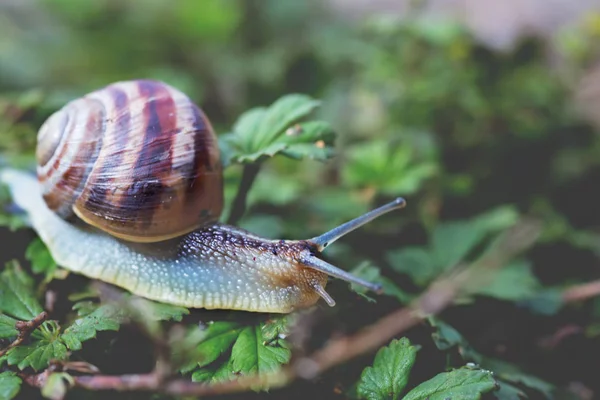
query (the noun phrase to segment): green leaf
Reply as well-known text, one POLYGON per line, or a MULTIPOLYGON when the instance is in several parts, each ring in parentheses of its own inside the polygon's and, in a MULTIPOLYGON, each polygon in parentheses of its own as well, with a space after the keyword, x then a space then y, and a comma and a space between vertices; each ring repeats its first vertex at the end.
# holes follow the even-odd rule
POLYGON ((291 356, 291 352, 288 348, 266 345, 260 326, 251 326, 245 328, 240 334, 232 349, 232 353, 231 358, 234 371, 245 375, 254 374, 261 374, 277 370, 281 365, 289 362, 291 356))
POLYGON ((204 330, 199 329, 197 325, 193 324, 184 331, 178 329, 169 331, 168 343, 171 350, 170 361, 174 368, 176 368, 182 373, 187 373, 192 371, 196 368, 198 360, 202 358, 201 354, 198 348, 200 344, 207 334, 204 330))
POLYGON ((334 134, 329 124, 323 121, 302 121, 319 106, 319 102, 305 95, 297 94, 291 94, 281 98, 267 108, 262 107, 249 110, 241 115, 233 127, 233 132, 225 135, 221 135, 219 139, 223 162, 225 166, 233 162, 238 163, 251 163, 280 154, 296 159, 310 158, 320 160, 325 160, 331 157, 333 153, 331 146, 334 138, 334 134))
POLYGON ((552 394, 555 386, 535 376, 523 372, 520 368, 515 365, 502 360, 486 357, 481 361, 481 365, 485 368, 492 370, 499 379, 515 384, 520 384, 537 391, 543 394, 545 398, 552 398, 552 394))
POLYGON ((17 336, 18 332, 14 325, 19 321, 3 314, 0 314, 0 339, 4 339, 13 338, 17 336))
POLYGON ((20 268, 16 262, 12 262, 7 264, 4 271, 0 275, 0 311, 10 315, 21 320, 29 320, 40 314, 43 310, 41 306, 34 295, 33 280, 20 268))
POLYGON ((478 229, 486 233, 498 232, 506 229, 512 226, 518 221, 519 215, 516 209, 511 206, 502 206, 491 210, 474 218, 472 222, 476 225, 478 229))
POLYGON ((476 228, 474 224, 467 221, 452 222, 444 223, 436 227, 433 233, 431 241, 431 245, 434 255, 436 265, 445 268, 453 266, 461 260, 465 258, 468 254, 484 237, 484 233, 480 230, 476 228))
MULTIPOLYGON (((406 303, 411 300, 411 296, 398 287, 393 281, 383 276, 381 276, 380 269, 366 260, 351 271, 353 275, 374 283, 382 284, 383 294, 395 297, 402 303, 406 303)), ((353 291, 360 294, 371 301, 376 301, 368 295, 368 289, 365 288, 356 284, 351 284, 350 286, 353 291)))
POLYGON ((192 375, 192 381, 197 382, 201 382, 212 383, 230 380, 234 375, 231 359, 229 361, 217 367, 208 367, 202 368, 196 371, 192 375))
POLYGON ((33 272, 38 274, 43 273, 50 277, 57 267, 57 265, 46 246, 40 238, 35 238, 27 248, 25 254, 25 258, 31 262, 31 267, 33 272))
POLYGON ((431 235, 429 247, 410 247, 388 253, 387 258, 393 268, 398 272, 407 274, 412 278, 413 282, 420 286, 424 286, 441 273, 463 260, 468 259, 472 252, 491 234, 507 228, 514 224, 519 216, 512 207, 501 207, 468 220, 444 222, 436 226, 431 235))
POLYGON ((261 121, 258 129, 253 136, 253 143, 255 148, 263 148, 271 143, 289 127, 314 111, 320 104, 320 102, 302 94, 289 94, 279 99, 266 110, 261 121))
POLYGON ((208 326, 205 338, 198 347, 199 352, 202 358, 198 362, 198 366, 201 367, 208 365, 217 359, 220 355, 229 350, 243 329, 243 327, 236 323, 232 322, 215 322, 208 326))
POLYGON ((265 322, 262 326, 262 334, 265 341, 269 343, 279 338, 286 337, 288 334, 288 328, 290 324, 290 320, 293 316, 285 315, 280 317, 276 317, 265 322))
POLYGON ((501 380, 497 381, 499 387, 498 391, 494 393, 497 399, 502 400, 511 400, 527 398, 526 394, 521 390, 515 386, 501 380))
POLYGON ((389 140, 371 140, 358 143, 348 149, 348 161, 341 173, 343 178, 350 187, 372 187, 382 194, 395 196, 399 194, 406 195, 414 193, 419 190, 423 183, 437 172, 437 165, 428 159, 419 159, 410 144, 404 143, 398 145, 390 144, 389 140))
POLYGON ((22 381, 14 372, 6 371, 0 373, 0 399, 8 400, 13 399, 19 392, 22 381))
POLYGON ((456 346, 465 361, 473 361, 479 363, 481 362, 482 357, 455 328, 439 319, 434 317, 429 317, 429 321, 432 327, 437 329, 431 335, 438 349, 443 350, 447 350, 456 346))
POLYGON ((438 274, 438 270, 430 253, 425 248, 417 247, 406 247, 405 249, 389 252, 386 258, 391 265, 397 272, 406 274, 418 285, 425 285, 438 274))
POLYGON ((493 278, 489 284, 480 286, 475 289, 471 290, 471 293, 483 295, 503 300, 516 301, 532 298, 541 287, 541 285, 531 270, 531 265, 528 261, 520 260, 512 263, 504 267, 494 274, 493 278))
POLYGON ((64 343, 56 337, 51 337, 39 340, 27 345, 15 347, 9 350, 6 355, 7 359, 9 365, 16 365, 22 370, 28 367, 32 368, 36 371, 46 368, 51 360, 63 360, 67 358, 67 349, 64 343))
POLYGON ((108 330, 117 331, 124 318, 122 308, 114 304, 105 304, 81 318, 76 319, 64 332, 60 337, 70 350, 80 350, 82 342, 95 338, 98 331, 104 331, 108 330))
POLYGON ((286 343, 278 336, 287 329, 287 317, 283 317, 278 321, 272 321, 251 326, 245 326, 232 322, 216 322, 211 324, 206 331, 206 336, 197 348, 201 357, 196 366, 201 367, 192 373, 193 381, 214 382, 228 380, 242 374, 264 373, 276 370, 281 364, 289 362, 292 353, 288 348, 286 343))
POLYGON ((453 400, 472 400, 481 399, 481 395, 496 388, 496 383, 490 371, 462 368, 447 372, 438 374, 433 378, 422 383, 406 394, 403 400, 444 400, 450 398, 453 400))
POLYGON ((403 391, 408 381, 411 369, 415 361, 418 347, 412 346, 407 338, 403 338, 399 340, 394 340, 387 346, 380 349, 377 353, 374 360, 373 365, 364 369, 357 387, 357 392, 360 398, 364 399, 373 400, 391 399, 396 400, 403 391))

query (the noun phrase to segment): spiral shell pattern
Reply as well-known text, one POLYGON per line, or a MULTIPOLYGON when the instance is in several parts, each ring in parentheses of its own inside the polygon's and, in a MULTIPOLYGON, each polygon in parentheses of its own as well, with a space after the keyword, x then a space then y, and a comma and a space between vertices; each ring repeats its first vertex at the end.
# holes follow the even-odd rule
POLYGON ((46 204, 61 217, 68 218, 74 214, 86 222, 115 236, 126 240, 140 242, 155 242, 179 236, 218 218, 222 209, 223 198, 222 175, 218 143, 210 122, 199 108, 185 94, 164 83, 147 79, 115 83, 71 102, 51 116, 40 128, 37 147, 38 175, 46 204))

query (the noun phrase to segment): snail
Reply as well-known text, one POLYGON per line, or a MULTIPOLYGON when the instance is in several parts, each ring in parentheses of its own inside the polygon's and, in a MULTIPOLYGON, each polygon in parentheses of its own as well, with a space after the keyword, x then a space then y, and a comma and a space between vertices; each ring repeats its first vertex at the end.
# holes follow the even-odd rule
POLYGON ((182 92, 164 83, 150 80, 135 80, 114 83, 70 102, 49 117, 39 130, 36 152, 37 176, 24 171, 6 168, 0 175, 0 180, 7 185, 17 206, 25 211, 33 228, 44 242, 58 265, 71 271, 121 287, 136 295, 158 301, 192 308, 231 309, 261 312, 286 313, 315 304, 322 297, 331 307, 336 303, 325 290, 329 275, 380 292, 380 285, 368 282, 330 264, 319 257, 325 248, 339 238, 381 215, 404 206, 406 201, 399 198, 319 236, 305 240, 272 240, 259 237, 239 228, 219 223, 223 200, 222 170, 217 139, 210 122, 201 110, 182 92))

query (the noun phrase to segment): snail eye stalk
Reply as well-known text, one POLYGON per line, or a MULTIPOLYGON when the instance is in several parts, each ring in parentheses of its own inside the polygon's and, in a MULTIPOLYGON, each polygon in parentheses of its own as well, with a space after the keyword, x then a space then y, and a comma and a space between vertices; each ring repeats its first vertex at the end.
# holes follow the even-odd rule
POLYGON ((319 236, 309 239, 308 242, 316 245, 319 251, 323 251, 328 246, 335 241, 347 234, 375 219, 391 211, 403 208, 406 206, 406 201, 402 198, 396 198, 395 200, 371 211, 361 216, 343 224, 319 236))
MULTIPOLYGON (((339 226, 321 235, 306 241, 315 246, 317 251, 321 252, 329 245, 343 236, 353 231, 371 221, 391 211, 402 208, 406 206, 406 201, 402 198, 398 198, 393 201, 339 226)), ((382 288, 380 284, 376 284, 362 279, 355 276, 317 257, 311 252, 307 250, 300 254, 298 261, 306 267, 322 272, 328 275, 348 282, 357 284, 375 292, 381 292, 382 288)), ((315 285, 314 290, 331 306, 336 303, 325 291, 323 287, 319 285, 315 285)))

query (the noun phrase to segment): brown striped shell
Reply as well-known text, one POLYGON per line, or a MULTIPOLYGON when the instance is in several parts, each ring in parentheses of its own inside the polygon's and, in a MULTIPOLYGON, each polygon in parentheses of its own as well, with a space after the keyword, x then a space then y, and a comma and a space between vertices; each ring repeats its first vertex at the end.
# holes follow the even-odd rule
POLYGON ((71 102, 51 116, 40 128, 37 147, 38 175, 46 204, 63 218, 68 218, 74 213, 84 221, 117 237, 136 242, 155 242, 179 236, 207 223, 218 219, 222 210, 223 196, 221 164, 217 140, 209 121, 203 113, 187 96, 165 83, 147 80, 137 80, 115 83, 71 102))

